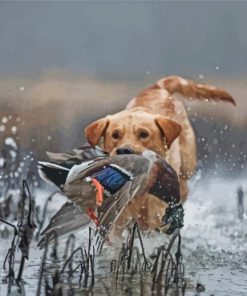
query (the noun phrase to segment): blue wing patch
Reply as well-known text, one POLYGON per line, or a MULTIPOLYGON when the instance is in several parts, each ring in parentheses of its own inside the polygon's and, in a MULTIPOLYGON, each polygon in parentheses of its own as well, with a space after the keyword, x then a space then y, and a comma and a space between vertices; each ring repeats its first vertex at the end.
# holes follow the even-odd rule
POLYGON ((106 166, 104 169, 94 174, 93 176, 104 188, 106 190, 111 194, 114 194, 130 180, 132 179, 130 175, 126 172, 123 171, 119 168, 115 166, 106 166))

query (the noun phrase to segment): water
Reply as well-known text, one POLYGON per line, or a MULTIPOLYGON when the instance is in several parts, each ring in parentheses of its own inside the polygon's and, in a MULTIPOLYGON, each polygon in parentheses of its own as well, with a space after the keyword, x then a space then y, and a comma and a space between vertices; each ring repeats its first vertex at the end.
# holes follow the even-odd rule
MULTIPOLYGON (((198 173, 190 182, 191 192, 188 200, 185 205, 185 225, 181 232, 182 236, 182 242, 183 262, 185 266, 185 276, 187 280, 187 289, 185 295, 230 296, 234 295, 239 296, 247 295, 247 220, 245 215, 242 223, 238 218, 236 191, 239 185, 245 185, 245 176, 236 180, 215 178, 211 176, 202 177, 198 173), (196 292, 196 287, 199 282, 206 288, 204 293, 196 292)), ((93 295, 151 295, 151 278, 148 274, 142 278, 137 274, 117 283, 109 272, 109 264, 111 259, 116 258, 118 252, 108 247, 102 258, 96 258, 95 283, 93 290, 93 295)), ((31 248, 30 259, 26 265, 23 278, 25 282, 21 288, 21 294, 17 291, 13 294, 8 293, 8 284, 0 284, 0 295, 31 295, 35 296, 40 268, 40 259, 44 251, 38 250, 34 241, 31 248)), ((162 244, 167 237, 157 234, 152 237, 144 238, 144 243, 147 255, 151 254, 154 247, 162 244)), ((1 239, 0 252, 0 261, 1 265, 9 245, 9 239, 1 239)), ((64 197, 56 196, 50 205, 50 216, 64 201, 64 197)), ((75 295, 82 295, 82 288, 78 288, 77 282, 78 278, 74 278, 75 295)), ((77 235, 78 241, 86 241, 87 230, 77 235)), ((40 205, 44 202, 47 195, 43 192, 38 192, 40 205)), ((64 244, 60 244, 60 252, 64 251, 64 244)), ((0 268, 0 277, 4 277, 4 271, 0 268)), ((169 295, 179 295, 171 291, 169 295)))

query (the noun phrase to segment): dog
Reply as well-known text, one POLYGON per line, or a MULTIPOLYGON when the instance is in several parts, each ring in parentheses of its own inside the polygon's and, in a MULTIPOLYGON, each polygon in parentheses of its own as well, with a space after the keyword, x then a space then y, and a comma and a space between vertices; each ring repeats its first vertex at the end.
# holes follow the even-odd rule
MULTIPOLYGON (((99 145, 106 151, 112 155, 117 154, 122 154, 141 153, 143 150, 148 149, 153 151, 165 158, 168 163, 175 169, 179 179, 181 200, 184 202, 188 195, 188 187, 187 182, 195 172, 197 161, 196 142, 195 135, 183 103, 173 95, 177 93, 187 98, 194 98, 205 101, 211 100, 229 102, 236 106, 235 101, 231 95, 222 89, 210 85, 202 84, 176 76, 170 76, 161 79, 153 85, 140 93, 129 102, 124 110, 118 113, 104 117, 92 123, 86 127, 85 132, 87 140, 91 145, 99 145)), ((142 230, 157 230, 162 223, 162 218, 168 205, 163 202, 156 201, 151 194, 146 194, 131 203, 124 209, 115 226, 115 234, 120 235, 132 218, 136 219, 139 225, 142 230)))

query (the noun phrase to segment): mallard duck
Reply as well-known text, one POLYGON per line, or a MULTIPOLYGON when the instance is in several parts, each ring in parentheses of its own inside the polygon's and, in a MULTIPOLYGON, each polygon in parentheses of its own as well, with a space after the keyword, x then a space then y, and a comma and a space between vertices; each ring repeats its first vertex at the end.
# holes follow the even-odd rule
POLYGON ((60 154, 48 153, 48 155, 54 163, 46 162, 39 162, 39 171, 42 178, 53 183, 60 188, 72 203, 66 203, 52 219, 51 223, 43 232, 44 235, 55 229, 59 235, 84 226, 89 224, 93 220, 97 226, 97 232, 104 239, 109 232, 122 211, 131 200, 142 195, 147 192, 167 203, 169 207, 163 217, 164 224, 169 224, 170 226, 168 233, 172 233, 175 228, 182 226, 183 213, 181 209, 178 179, 176 173, 173 169, 167 162, 152 151, 146 149, 141 155, 133 154, 127 154, 110 156, 98 147, 90 147, 75 150, 74 154, 60 154), (176 209, 176 215, 174 215, 174 209, 176 209), (74 221, 71 221, 72 216, 74 221))

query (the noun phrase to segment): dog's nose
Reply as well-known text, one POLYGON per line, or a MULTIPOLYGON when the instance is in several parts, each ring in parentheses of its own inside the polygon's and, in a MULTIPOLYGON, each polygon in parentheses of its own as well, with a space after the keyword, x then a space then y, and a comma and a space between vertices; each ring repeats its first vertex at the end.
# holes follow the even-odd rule
POLYGON ((118 148, 116 151, 117 156, 118 155, 125 154, 135 154, 135 152, 132 148, 128 147, 120 147, 122 148, 118 148))

